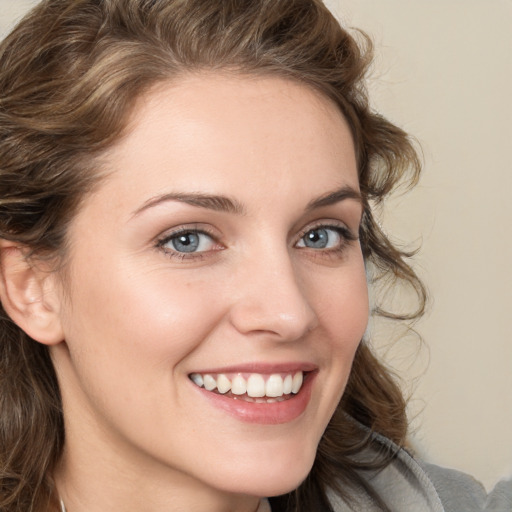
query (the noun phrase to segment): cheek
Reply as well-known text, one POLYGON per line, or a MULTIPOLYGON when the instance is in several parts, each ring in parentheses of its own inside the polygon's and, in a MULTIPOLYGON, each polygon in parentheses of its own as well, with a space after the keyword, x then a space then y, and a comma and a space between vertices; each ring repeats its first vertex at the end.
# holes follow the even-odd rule
POLYGON ((322 396, 319 401, 324 405, 320 409, 324 415, 323 420, 326 425, 338 404, 343 393, 350 374, 355 353, 364 334, 367 326, 369 315, 369 302, 367 281, 362 255, 355 254, 353 259, 349 260, 345 266, 334 270, 327 275, 321 275, 321 279, 309 281, 310 291, 319 321, 319 336, 315 340, 315 345, 320 354, 320 346, 323 347, 322 357, 324 367, 328 369, 324 374, 325 380, 322 384, 322 396))
POLYGON ((176 410, 181 405, 186 418, 187 404, 183 399, 184 361, 203 343, 222 316, 221 306, 215 301, 214 292, 207 283, 196 282, 192 284, 160 269, 143 273, 111 268, 105 279, 76 279, 74 285, 75 293, 71 296, 72 309, 66 313, 66 339, 69 350, 69 360, 62 376, 63 396, 69 417, 80 418, 85 414, 92 414, 94 421, 113 429, 136 445, 157 453, 162 450, 155 432, 163 434, 172 430, 178 421, 176 410))
POLYGON ((109 385, 118 387, 135 385, 136 381, 142 382, 142 375, 150 386, 163 375, 166 379, 183 360, 201 344, 222 316, 221 305, 215 301, 215 291, 209 283, 197 281, 192 284, 176 275, 158 269, 142 272, 120 267, 106 271, 104 280, 88 276, 75 280, 74 288, 76 292, 71 297, 72 308, 65 316, 66 339, 78 373, 88 372, 87 380, 110 380, 109 385))
POLYGON ((353 355, 367 327, 369 316, 369 302, 367 280, 362 261, 357 265, 338 279, 332 279, 326 286, 327 290, 319 300, 320 307, 318 313, 323 327, 327 330, 332 341, 332 351, 345 357, 353 355))

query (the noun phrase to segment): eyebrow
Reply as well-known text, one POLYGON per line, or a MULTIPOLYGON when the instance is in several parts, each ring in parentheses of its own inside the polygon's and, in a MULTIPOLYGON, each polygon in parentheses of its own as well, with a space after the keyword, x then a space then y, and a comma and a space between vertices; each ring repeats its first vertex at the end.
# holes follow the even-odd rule
POLYGON ((309 211, 319 208, 329 206, 348 199, 352 199, 358 202, 363 206, 363 200, 362 196, 360 192, 354 188, 350 186, 344 186, 339 189, 328 193, 318 198, 313 200, 307 205, 306 210, 309 211))
MULTIPOLYGON (((145 202, 142 206, 133 212, 132 217, 138 216, 141 213, 146 210, 168 201, 176 201, 188 204, 194 206, 221 212, 233 213, 239 215, 245 215, 245 209, 243 205, 235 199, 220 195, 212 195, 201 193, 180 193, 177 192, 165 194, 151 198, 145 202)), ((349 186, 344 186, 339 189, 325 194, 309 202, 306 208, 306 212, 319 208, 332 205, 348 199, 353 199, 362 204, 363 200, 361 194, 355 189, 349 186)))
POLYGON ((168 201, 176 201, 215 211, 226 212, 241 215, 245 214, 245 210, 241 203, 234 199, 224 196, 204 194, 191 192, 192 193, 168 193, 150 199, 134 212, 132 216, 134 217, 146 210, 168 201))

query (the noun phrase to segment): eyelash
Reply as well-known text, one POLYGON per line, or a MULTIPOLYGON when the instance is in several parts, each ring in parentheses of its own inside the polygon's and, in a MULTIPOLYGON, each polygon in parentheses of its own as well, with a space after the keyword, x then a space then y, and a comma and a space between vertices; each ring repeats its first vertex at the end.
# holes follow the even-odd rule
MULTIPOLYGON (((319 224, 308 227, 299 234, 299 241, 303 240, 306 235, 314 231, 323 230, 330 230, 336 232, 340 238, 339 246, 334 248, 316 249, 312 249, 316 255, 336 255, 344 251, 347 244, 358 240, 358 236, 354 235, 351 230, 344 226, 338 225, 332 225, 319 223, 319 224)), ((301 248, 302 249, 309 249, 307 247, 301 248)))
MULTIPOLYGON (((302 250, 309 249, 317 256, 330 256, 335 257, 344 251, 347 244, 358 240, 358 236, 345 226, 325 224, 320 224, 309 226, 300 233, 297 242, 293 245, 302 250), (340 242, 338 247, 330 248, 313 248, 305 246, 301 247, 297 247, 297 244, 304 239, 307 234, 319 230, 330 230, 336 232, 340 238, 340 242)), ((220 245, 215 235, 207 230, 202 228, 190 227, 184 227, 172 232, 157 240, 156 248, 162 250, 168 257, 182 261, 185 260, 201 260, 211 252, 216 252, 222 250, 221 248, 204 251, 194 252, 182 252, 164 247, 173 241, 178 239, 180 235, 205 235, 211 239, 213 244, 220 245)))
POLYGON ((164 252, 165 255, 171 258, 181 260, 199 260, 205 257, 207 253, 213 251, 203 251, 186 253, 164 247, 181 236, 179 235, 206 235, 211 239, 213 244, 219 244, 214 234, 203 228, 200 229, 195 227, 183 227, 185 228, 180 228, 175 231, 165 235, 157 241, 156 247, 164 252))

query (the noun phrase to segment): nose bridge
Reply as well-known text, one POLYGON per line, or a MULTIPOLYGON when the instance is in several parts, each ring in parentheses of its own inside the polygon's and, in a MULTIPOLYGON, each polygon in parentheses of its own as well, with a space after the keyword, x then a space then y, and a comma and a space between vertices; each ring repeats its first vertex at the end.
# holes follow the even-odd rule
POLYGON ((238 281, 238 287, 237 299, 232 311, 232 320, 237 330, 244 333, 255 332, 265 332, 285 341, 292 341, 299 338, 316 325, 317 317, 308 296, 306 288, 286 246, 281 248, 267 247, 244 259, 242 275, 238 281))

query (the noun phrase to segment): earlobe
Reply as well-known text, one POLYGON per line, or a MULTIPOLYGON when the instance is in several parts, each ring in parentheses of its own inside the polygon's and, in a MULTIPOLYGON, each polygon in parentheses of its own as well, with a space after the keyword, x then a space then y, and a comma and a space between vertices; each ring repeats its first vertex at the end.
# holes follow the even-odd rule
POLYGON ((55 345, 63 340, 63 333, 60 318, 60 298, 55 285, 56 276, 50 271, 33 264, 27 257, 24 248, 11 242, 3 240, 0 244, 0 298, 4 309, 11 319, 27 334, 35 340, 47 345, 55 345))

